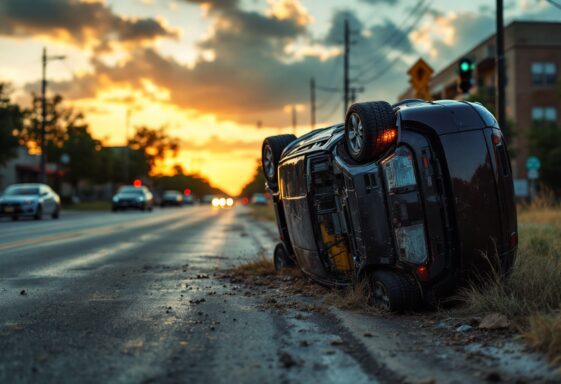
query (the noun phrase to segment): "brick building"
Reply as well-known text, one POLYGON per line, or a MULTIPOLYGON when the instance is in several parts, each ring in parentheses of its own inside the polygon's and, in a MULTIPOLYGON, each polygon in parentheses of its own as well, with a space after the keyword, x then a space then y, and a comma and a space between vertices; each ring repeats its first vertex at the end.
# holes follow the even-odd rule
MULTIPOLYGON (((506 102, 506 118, 514 123, 514 137, 508 138, 511 147, 515 153, 513 161, 513 171, 516 178, 526 178, 525 162, 529 154, 526 137, 529 127, 540 121, 553 122, 561 127, 561 77, 559 73, 561 69, 561 22, 514 21, 505 27, 506 102)), ((474 72, 474 83, 470 93, 494 106, 495 88, 495 35, 492 35, 470 50, 466 52, 432 77, 430 91, 434 99, 462 99, 466 97, 457 88, 458 61, 464 57, 471 59, 475 65, 474 72)), ((399 96, 400 100, 410 98, 414 91, 409 89, 399 96)))

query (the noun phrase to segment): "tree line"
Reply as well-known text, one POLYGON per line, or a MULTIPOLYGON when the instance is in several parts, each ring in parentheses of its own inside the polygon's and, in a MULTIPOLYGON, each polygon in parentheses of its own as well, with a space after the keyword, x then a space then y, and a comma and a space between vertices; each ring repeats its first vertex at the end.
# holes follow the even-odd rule
MULTIPOLYGON (((56 164, 58 169, 62 169, 61 178, 75 189, 84 181, 92 185, 111 183, 115 186, 130 184, 135 179, 149 179, 156 189, 180 189, 189 188, 196 195, 219 193, 218 189, 212 187, 206 179, 196 175, 187 175, 181 166, 175 166, 175 175, 169 176, 157 174, 157 163, 168 156, 176 156, 180 146, 179 139, 169 136, 164 127, 152 128, 145 126, 137 127, 133 136, 129 139, 126 147, 108 147, 93 136, 83 112, 65 104, 62 96, 56 95, 46 98, 46 154, 48 162, 56 164)), ((11 100, 12 90, 8 83, 0 83, 0 167, 5 166, 7 162, 17 156, 17 147, 24 146, 34 153, 39 153, 41 145, 42 101, 40 96, 32 93, 30 106, 24 108, 11 100)))

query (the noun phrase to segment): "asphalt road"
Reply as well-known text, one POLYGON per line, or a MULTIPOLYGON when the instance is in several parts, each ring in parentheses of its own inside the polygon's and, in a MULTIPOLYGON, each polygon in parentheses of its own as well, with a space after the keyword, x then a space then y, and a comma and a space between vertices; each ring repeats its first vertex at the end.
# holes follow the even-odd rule
MULTIPOLYGON (((424 320, 417 317, 373 316, 330 308, 325 311, 303 313, 301 308, 289 306, 281 311, 262 305, 273 296, 285 301, 280 291, 252 290, 219 277, 227 269, 263 254, 270 256, 275 242, 273 225, 254 221, 244 207, 222 210, 200 206, 177 209, 157 210, 151 213, 64 213, 60 220, 0 220, 0 383, 38 382, 57 383, 75 382, 142 383, 305 383, 310 382, 333 383, 413 382, 422 380, 463 383, 484 381, 489 373, 499 373, 503 379, 521 378, 533 381, 556 381, 555 373, 538 357, 524 352, 516 345, 509 345, 511 352, 490 351, 484 361, 471 362, 466 358, 468 351, 451 347, 420 326, 424 320)), ((297 302, 314 303, 315 298, 295 297, 297 302)), ((486 356, 483 347, 474 352, 486 356)))

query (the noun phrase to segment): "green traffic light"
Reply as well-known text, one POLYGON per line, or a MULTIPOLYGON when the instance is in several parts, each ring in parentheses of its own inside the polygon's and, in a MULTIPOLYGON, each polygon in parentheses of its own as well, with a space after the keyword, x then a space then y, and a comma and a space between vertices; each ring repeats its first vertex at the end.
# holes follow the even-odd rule
POLYGON ((460 70, 463 72, 465 72, 469 71, 470 67, 470 64, 466 61, 462 62, 461 62, 460 66, 460 70))

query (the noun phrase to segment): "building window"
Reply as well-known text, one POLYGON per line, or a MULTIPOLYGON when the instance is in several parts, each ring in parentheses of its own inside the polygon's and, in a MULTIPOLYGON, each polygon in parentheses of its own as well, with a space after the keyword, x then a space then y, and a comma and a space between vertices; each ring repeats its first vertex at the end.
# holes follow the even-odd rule
POLYGON ((534 85, 555 85, 557 78, 557 67, 555 63, 547 62, 535 62, 531 64, 532 81, 534 85))
POLYGON ((557 111, 555 107, 536 107, 532 108, 532 120, 535 122, 556 122, 557 120, 557 111))

